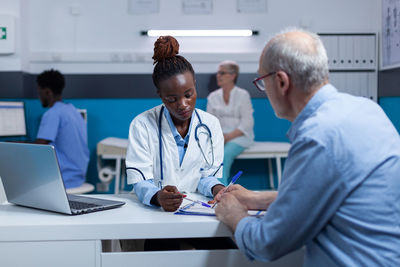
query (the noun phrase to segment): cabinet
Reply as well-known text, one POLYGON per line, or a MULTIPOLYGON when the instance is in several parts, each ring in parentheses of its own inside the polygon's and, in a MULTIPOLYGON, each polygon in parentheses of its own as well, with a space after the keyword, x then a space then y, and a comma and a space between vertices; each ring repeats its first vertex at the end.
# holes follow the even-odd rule
POLYGON ((378 97, 377 90, 378 85, 377 76, 377 70, 378 54, 377 52, 378 42, 376 33, 318 33, 327 51, 329 62, 328 60, 330 75, 330 82, 340 91, 359 96, 367 97, 376 102, 378 97))
POLYGON ((21 241, 17 242, 0 242, 0 265, 5 267, 18 266, 46 266, 69 267, 73 266, 80 267, 95 267, 97 250, 96 243, 94 240, 82 241, 65 240, 63 241, 41 241, 25 242, 21 241))

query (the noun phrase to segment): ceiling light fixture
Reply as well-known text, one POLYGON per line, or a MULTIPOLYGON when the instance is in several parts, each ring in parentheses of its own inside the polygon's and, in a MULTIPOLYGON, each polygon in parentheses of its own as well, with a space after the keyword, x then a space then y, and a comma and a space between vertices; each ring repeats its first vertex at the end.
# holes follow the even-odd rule
POLYGON ((175 36, 180 37, 178 36, 193 37, 247 37, 255 35, 258 35, 258 31, 249 30, 243 29, 238 30, 155 30, 141 31, 141 35, 152 37, 164 36, 168 35, 175 36))

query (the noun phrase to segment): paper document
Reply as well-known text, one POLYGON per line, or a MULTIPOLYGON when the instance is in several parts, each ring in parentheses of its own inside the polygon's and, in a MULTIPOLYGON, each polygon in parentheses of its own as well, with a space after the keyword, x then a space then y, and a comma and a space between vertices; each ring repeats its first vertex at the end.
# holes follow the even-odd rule
MULTIPOLYGON (((175 213, 175 214, 180 215, 188 215, 209 216, 216 216, 215 213, 215 209, 213 208, 209 208, 202 205, 200 204, 202 203, 193 202, 183 199, 182 205, 181 206, 175 213)), ((252 216, 263 216, 265 213, 265 211, 259 210, 249 210, 249 215, 252 216)))

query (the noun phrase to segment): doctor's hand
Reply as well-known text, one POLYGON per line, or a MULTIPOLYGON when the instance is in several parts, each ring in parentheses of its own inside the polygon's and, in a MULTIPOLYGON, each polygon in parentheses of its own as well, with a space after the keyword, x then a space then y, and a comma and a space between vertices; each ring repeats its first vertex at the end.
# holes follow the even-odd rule
POLYGON ((222 194, 219 202, 215 209, 215 212, 218 219, 224 223, 230 228, 232 232, 235 232, 237 225, 242 218, 248 216, 248 211, 246 207, 240 203, 238 199, 232 194, 222 194))
MULTIPOLYGON (((208 200, 208 204, 214 204, 216 201, 217 196, 218 196, 223 193, 226 187, 225 186, 221 184, 218 184, 212 187, 212 192, 214 199, 209 201, 208 200)), ((218 198, 219 200, 219 197, 218 198)))
POLYGON ((183 196, 178 190, 175 186, 168 185, 163 188, 163 189, 158 191, 157 194, 157 200, 161 207, 166 211, 175 211, 178 209, 181 204, 183 200, 183 196))
POLYGON ((218 184, 212 187, 212 193, 215 200, 216 196, 223 192, 225 188, 225 186, 220 184, 218 184))

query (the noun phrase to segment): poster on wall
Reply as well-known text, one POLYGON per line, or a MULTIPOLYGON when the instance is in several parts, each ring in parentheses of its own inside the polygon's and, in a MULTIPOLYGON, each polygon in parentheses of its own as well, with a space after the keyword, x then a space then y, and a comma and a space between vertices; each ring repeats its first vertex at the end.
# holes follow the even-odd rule
POLYGON ((129 0, 128 3, 128 13, 134 15, 141 15, 158 14, 159 12, 159 0, 129 0))
POLYGON ((213 0, 182 0, 182 10, 184 15, 205 15, 212 14, 213 12, 213 0))
POLYGON ((247 14, 256 13, 267 13, 267 0, 237 0, 237 13, 243 13, 247 14))
POLYGON ((381 69, 400 68, 400 0, 382 0, 381 19, 381 69))

